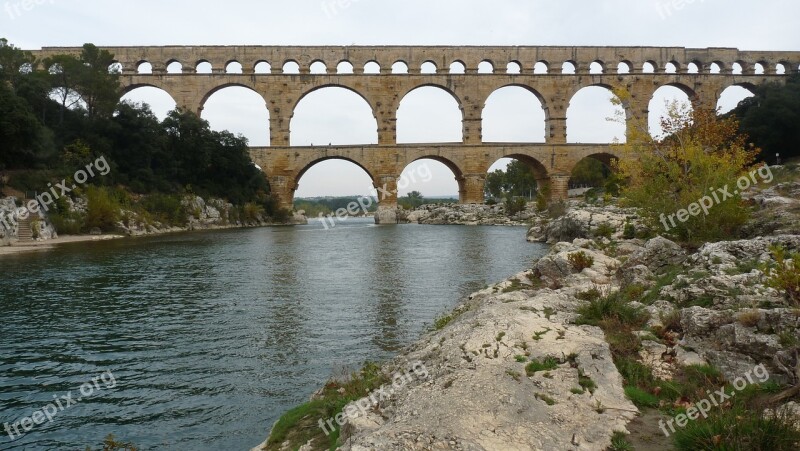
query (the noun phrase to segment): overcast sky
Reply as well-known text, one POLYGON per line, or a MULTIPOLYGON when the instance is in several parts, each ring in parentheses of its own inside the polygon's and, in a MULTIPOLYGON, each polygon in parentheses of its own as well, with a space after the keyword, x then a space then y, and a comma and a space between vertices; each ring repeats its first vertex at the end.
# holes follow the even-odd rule
MULTIPOLYGON (((493 0, 351 0, 169 1, 140 0, 136 2, 88 0, 0 0, 0 35, 22 49, 37 49, 43 46, 79 46, 88 41, 100 46, 161 45, 532 45, 581 45, 735 47, 744 50, 800 50, 800 32, 797 27, 800 5, 797 0, 564 0, 552 1, 493 0), (672 4, 684 4, 678 10, 672 4)), ((353 93, 333 88, 308 96, 298 107, 291 125, 293 144, 349 144, 377 142, 376 125, 368 106, 353 93)), ((404 101, 398 114, 399 142, 460 141, 460 115, 453 99, 434 88, 416 91, 404 101)), ((544 141, 544 116, 536 99, 520 90, 506 89, 491 96, 484 111, 484 140, 489 141, 544 141)), ((269 136, 265 100, 243 88, 230 88, 213 95, 202 113, 215 129, 226 129, 245 135, 253 145, 267 145, 269 136)), ((606 90, 598 88, 584 90, 572 101, 568 114, 569 140, 576 142, 607 142, 624 137, 624 127, 604 120, 615 113, 606 90)), ((301 181, 297 196, 366 194, 371 182, 366 174, 351 163, 330 161, 311 168, 301 181)), ((450 171, 438 163, 423 161, 433 172, 433 179, 406 187, 430 196, 456 194, 457 186, 450 171)), ((160 117, 175 104, 165 93, 142 88, 125 97, 129 100, 149 102, 160 117)), ((676 90, 663 89, 650 104, 655 117, 662 111, 665 100, 680 97, 676 90)), ((731 89, 719 106, 731 109, 747 93, 731 89)), ((406 171, 421 173, 415 166, 406 171)))

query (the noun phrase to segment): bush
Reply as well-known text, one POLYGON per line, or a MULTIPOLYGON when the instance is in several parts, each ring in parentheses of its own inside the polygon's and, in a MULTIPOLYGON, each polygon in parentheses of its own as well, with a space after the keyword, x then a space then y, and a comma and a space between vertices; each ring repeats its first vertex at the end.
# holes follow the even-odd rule
POLYGON ((548 201, 545 195, 542 191, 538 191, 536 198, 536 208, 538 212, 544 212, 547 210, 548 206, 548 201))
POLYGON ((509 216, 513 216, 525 210, 527 204, 525 199, 520 197, 510 197, 510 196, 506 198, 505 203, 506 214, 509 216))
POLYGON ((765 266, 765 273, 768 278, 767 286, 783 291, 787 299, 795 306, 800 306, 800 254, 796 253, 787 254, 784 248, 775 246, 771 248, 772 254, 776 261, 775 266, 765 266))
POLYGON ((121 206, 118 194, 105 187, 98 187, 90 186, 86 189, 87 201, 87 212, 85 220, 85 227, 89 229, 97 228, 105 232, 114 230, 119 219, 121 206))
POLYGON ((635 327, 644 325, 648 320, 648 314, 644 311, 640 309, 632 307, 629 302, 619 291, 608 296, 602 298, 591 300, 589 303, 578 308, 577 312, 580 316, 576 319, 575 323, 579 325, 585 324, 590 325, 599 326, 602 321, 613 319, 621 322, 622 324, 635 327))
POLYGON ((583 251, 580 251, 575 253, 569 254, 568 259, 571 264, 575 270, 580 272, 584 269, 589 268, 595 263, 593 257, 589 256, 583 251))
POLYGON ((594 232, 594 236, 597 237, 609 238, 610 239, 612 235, 616 232, 615 228, 607 223, 600 223, 594 232))
POLYGON ((626 240, 634 239, 636 235, 636 232, 635 227, 632 223, 628 222, 626 222, 624 227, 623 234, 623 239, 628 239, 626 240))
POLYGON ((164 224, 172 226, 186 226, 188 219, 188 213, 181 200, 180 196, 174 195, 155 194, 144 197, 140 202, 139 205, 156 220, 164 224))
POLYGON ((625 158, 620 163, 620 168, 628 182, 622 193, 624 204, 641 209, 644 218, 652 228, 661 230, 675 239, 690 243, 700 243, 730 239, 737 236, 741 227, 748 220, 749 210, 738 193, 711 206, 706 216, 702 211, 696 216, 689 215, 686 222, 674 221, 674 225, 667 218, 681 210, 686 210, 706 196, 710 199, 710 187, 716 188, 731 187, 730 192, 734 192, 737 180, 754 161, 757 151, 747 146, 747 138, 738 133, 738 123, 733 119, 717 117, 715 111, 691 110, 688 106, 672 104, 668 117, 661 119, 666 137, 657 141, 645 133, 633 133, 625 147, 639 158, 625 158))

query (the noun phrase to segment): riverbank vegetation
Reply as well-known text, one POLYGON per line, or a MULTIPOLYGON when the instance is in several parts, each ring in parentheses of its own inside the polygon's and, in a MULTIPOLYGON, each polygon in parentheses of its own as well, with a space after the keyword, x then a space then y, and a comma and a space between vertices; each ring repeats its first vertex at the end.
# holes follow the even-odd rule
MULTIPOLYGON (((187 218, 178 206, 185 195, 224 199, 243 212, 247 204, 273 218, 283 217, 286 213, 280 211, 263 174, 250 160, 247 140, 243 137, 211 130, 208 123, 192 112, 177 110, 170 112, 165 120, 159 121, 146 105, 119 103, 122 92, 118 73, 113 69, 114 55, 87 43, 79 56, 59 55, 40 61, 4 40, 0 42, 0 187, 7 194, 26 198, 48 190, 48 185, 64 179, 71 182, 74 172, 99 158, 105 158, 111 170, 89 178, 85 186, 69 195, 92 193, 97 194, 88 207, 109 207, 109 201, 131 202, 138 210, 179 223, 187 218)), ((87 230, 100 224, 102 230, 113 228, 113 217, 107 210, 87 211, 87 218, 56 218, 62 228, 66 221, 72 224, 70 232, 87 230)))

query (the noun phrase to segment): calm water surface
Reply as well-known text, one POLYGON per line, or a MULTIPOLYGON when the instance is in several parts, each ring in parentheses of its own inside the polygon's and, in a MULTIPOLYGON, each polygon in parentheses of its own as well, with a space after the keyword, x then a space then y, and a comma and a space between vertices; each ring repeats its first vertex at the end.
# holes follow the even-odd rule
POLYGON ((391 358, 400 348, 414 341, 435 317, 453 307, 462 296, 520 271, 546 250, 542 245, 526 243, 523 228, 398 225, 376 227, 371 220, 350 220, 327 231, 317 222, 307 226, 195 233, 98 243, 65 245, 56 250, 0 258, 0 423, 11 424, 69 393, 81 398, 80 385, 110 370, 116 384, 99 381, 90 394, 14 442, 0 429, 0 449, 83 449, 97 446, 109 432, 144 449, 241 450, 260 444, 283 411, 305 401, 337 368, 391 358))

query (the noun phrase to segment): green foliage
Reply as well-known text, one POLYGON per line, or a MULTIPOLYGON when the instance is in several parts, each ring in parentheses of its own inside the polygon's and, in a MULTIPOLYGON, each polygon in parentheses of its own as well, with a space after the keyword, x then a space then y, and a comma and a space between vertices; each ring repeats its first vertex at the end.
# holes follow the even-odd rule
POLYGON ((415 209, 424 204, 425 203, 425 199, 419 191, 410 191, 407 195, 403 197, 398 199, 398 203, 405 209, 415 209))
POLYGON ((176 195, 152 194, 141 199, 138 205, 157 221, 170 226, 186 226, 188 213, 181 200, 181 197, 176 195))
POLYGON ((639 208, 651 227, 684 242, 699 243, 729 239, 736 236, 748 217, 749 211, 735 187, 738 179, 754 160, 756 151, 746 145, 745 137, 738 134, 738 125, 734 120, 718 118, 714 111, 694 110, 674 103, 668 116, 661 121, 668 136, 660 141, 652 139, 648 134, 634 135, 626 145, 627 149, 637 154, 638 158, 624 160, 620 164, 623 174, 629 181, 622 194, 627 205, 639 208), (688 218, 684 223, 677 219, 677 212, 699 206, 700 199, 712 202, 707 214, 697 207, 698 215, 684 215, 688 218), (712 190, 730 186, 731 197, 717 203, 711 196, 712 190))
POLYGON ((552 356, 548 356, 540 360, 538 359, 533 359, 526 365, 525 369, 528 376, 531 376, 540 371, 549 371, 558 368, 560 362, 558 358, 552 356))
POLYGON ((346 381, 331 381, 326 384, 321 393, 312 400, 293 409, 281 416, 274 426, 266 444, 268 450, 281 449, 284 442, 290 442, 289 449, 296 449, 312 439, 318 444, 325 444, 324 448, 336 449, 339 434, 338 423, 333 422, 337 429, 327 437, 317 423, 320 418, 324 421, 341 413, 346 405, 367 395, 390 381, 388 377, 383 374, 379 365, 368 361, 358 373, 353 373, 346 381))
POLYGON ((609 447, 609 451, 634 451, 634 447, 628 442, 626 434, 622 432, 617 431, 612 434, 611 446, 609 447))
POLYGON ((594 263, 594 259, 583 251, 579 251, 568 255, 568 260, 572 266, 574 270, 579 271, 579 272, 586 268, 590 268, 594 263))
POLYGON ((800 75, 786 76, 786 83, 772 83, 762 84, 754 88, 754 96, 744 100, 729 115, 739 118, 741 132, 749 136, 752 142, 762 150, 760 158, 773 163, 776 153, 780 153, 783 160, 793 157, 800 156, 800 128, 796 126, 800 121, 800 75))
POLYGON ((602 321, 614 319, 626 325, 636 327, 643 326, 649 319, 648 314, 640 308, 636 308, 630 305, 630 301, 623 296, 619 291, 607 296, 592 300, 587 304, 580 306, 577 310, 580 316, 576 319, 575 323, 580 325, 584 324, 600 326, 602 321))
POLYGON ((535 393, 535 398, 541 400, 547 404, 548 406, 552 406, 556 404, 556 401, 551 397, 545 394, 541 393, 535 393))
POLYGON ((787 253, 784 248, 775 246, 771 248, 772 255, 776 262, 774 266, 765 266, 765 273, 767 277, 767 286, 783 291, 786 297, 793 306, 800 306, 800 254, 796 253, 787 253))
POLYGON ((630 222, 626 222, 624 226, 623 235, 623 239, 629 240, 635 238, 636 234, 635 226, 631 223, 630 222))
POLYGON ((116 223, 120 218, 120 211, 121 205, 118 193, 104 187, 99 187, 89 186, 86 191, 87 199, 87 213, 85 219, 85 228, 90 229, 97 228, 105 232, 113 231, 116 227, 116 223))
POLYGON ((537 192, 537 185, 535 177, 530 166, 518 160, 513 160, 508 166, 505 171, 497 170, 487 175, 485 186, 485 195, 499 199, 510 197, 519 197, 530 198, 532 194, 537 192))
POLYGON ((611 238, 611 236, 617 231, 614 227, 607 223, 600 223, 594 232, 595 237, 611 238))
POLYGON ((508 196, 504 203, 506 215, 510 217, 522 212, 526 209, 527 204, 525 199, 520 197, 512 197, 508 196))
POLYGON ((635 386, 626 386, 624 389, 625 394, 636 406, 641 408, 646 407, 655 408, 659 407, 660 402, 659 398, 635 386))
POLYGON ((593 187, 602 187, 611 173, 610 169, 597 159, 591 158, 585 158, 578 162, 572 171, 570 178, 570 183, 574 185, 581 185, 593 187))

